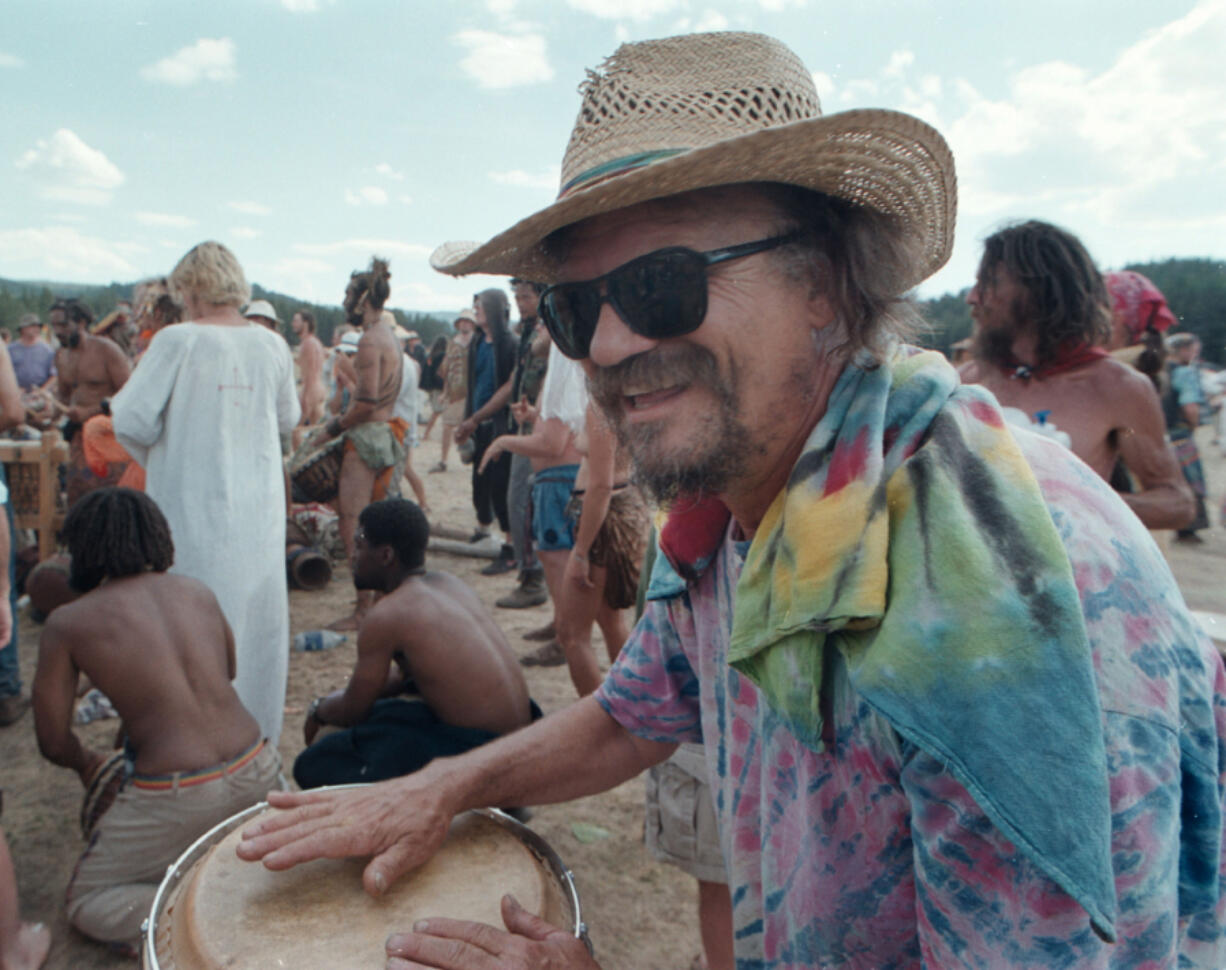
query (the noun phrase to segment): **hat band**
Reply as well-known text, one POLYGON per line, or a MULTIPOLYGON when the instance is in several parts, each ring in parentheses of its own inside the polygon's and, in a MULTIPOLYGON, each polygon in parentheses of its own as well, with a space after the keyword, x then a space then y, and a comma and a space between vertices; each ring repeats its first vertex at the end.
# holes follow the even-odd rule
POLYGON ((592 183, 643 167, 658 161, 682 154, 690 149, 667 149, 627 156, 609 161, 584 172, 569 181, 560 191, 558 199, 564 198, 573 191, 587 186, 592 183))

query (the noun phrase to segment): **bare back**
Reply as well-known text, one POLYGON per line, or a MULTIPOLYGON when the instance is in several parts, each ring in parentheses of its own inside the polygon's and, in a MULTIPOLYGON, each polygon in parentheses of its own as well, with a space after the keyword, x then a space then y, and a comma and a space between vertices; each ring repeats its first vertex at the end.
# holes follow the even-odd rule
POLYGON ((259 727, 232 687, 234 648, 231 632, 212 592, 196 579, 163 573, 148 573, 109 581, 82 597, 57 609, 49 618, 40 643, 40 671, 72 668, 87 675, 111 700, 122 718, 138 772, 150 774, 197 770, 228 760, 259 739, 259 727))
POLYGON ((392 417, 395 402, 399 394, 402 371, 402 353, 391 330, 386 324, 379 322, 367 329, 360 339, 354 361, 357 377, 354 397, 356 403, 368 405, 371 409, 362 422, 387 421, 392 417))
POLYGON ((483 729, 502 734, 529 723, 529 695, 523 673, 506 640, 473 591, 459 579, 440 571, 410 578, 378 602, 367 616, 358 635, 359 669, 364 665, 385 679, 390 663, 397 662, 414 681, 417 692, 441 720, 456 726, 483 729))

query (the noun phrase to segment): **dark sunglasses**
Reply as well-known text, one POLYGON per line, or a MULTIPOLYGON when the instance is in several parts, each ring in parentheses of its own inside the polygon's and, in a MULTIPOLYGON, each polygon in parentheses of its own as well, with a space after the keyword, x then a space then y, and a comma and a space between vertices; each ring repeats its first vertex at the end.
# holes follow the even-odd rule
POLYGON ((803 233, 795 232, 702 253, 683 247, 672 247, 645 254, 593 280, 555 284, 546 288, 540 297, 539 314, 560 352, 573 360, 587 359, 603 303, 609 302, 631 331, 654 341, 691 334, 703 323, 707 309, 708 290, 707 267, 755 254, 796 241, 803 233))

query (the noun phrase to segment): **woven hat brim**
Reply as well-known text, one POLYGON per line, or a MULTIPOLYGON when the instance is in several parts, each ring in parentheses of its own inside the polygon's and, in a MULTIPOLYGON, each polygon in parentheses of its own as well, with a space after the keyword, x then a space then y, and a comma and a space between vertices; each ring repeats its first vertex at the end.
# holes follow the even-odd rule
POLYGON ((911 115, 882 109, 857 109, 762 130, 688 152, 580 190, 527 217, 485 243, 451 242, 439 246, 430 257, 432 267, 445 274, 459 276, 475 273, 515 276, 544 283, 556 282, 557 265, 542 252, 540 241, 556 230, 591 217, 650 200, 698 189, 747 182, 780 182, 814 190, 897 217, 918 245, 920 254, 910 288, 928 277, 947 262, 952 248, 956 210, 956 177, 952 153, 938 131, 911 115))

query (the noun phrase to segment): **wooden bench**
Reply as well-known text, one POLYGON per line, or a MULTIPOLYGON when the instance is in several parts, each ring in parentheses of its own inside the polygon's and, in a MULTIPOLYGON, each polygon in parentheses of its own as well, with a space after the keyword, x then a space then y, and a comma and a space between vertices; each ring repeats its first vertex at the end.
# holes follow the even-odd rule
POLYGON ((0 441, 0 460, 4 463, 15 527, 37 530, 40 562, 51 555, 57 547, 57 533, 63 522, 66 511, 62 504, 59 477, 60 464, 68 460, 68 447, 57 431, 49 430, 37 441, 0 441))

